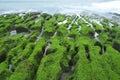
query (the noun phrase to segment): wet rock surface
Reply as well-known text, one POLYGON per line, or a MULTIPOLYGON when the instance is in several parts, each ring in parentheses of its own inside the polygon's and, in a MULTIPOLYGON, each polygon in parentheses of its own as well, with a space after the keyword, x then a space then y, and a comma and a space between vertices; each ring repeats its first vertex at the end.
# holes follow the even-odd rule
POLYGON ((20 13, 6 14, 0 15, 0 80, 120 80, 120 63, 119 65, 120 57, 120 27, 118 24, 98 15, 89 16, 87 15, 74 15, 56 14, 52 15, 45 13, 34 12, 30 12, 28 13, 20 13))

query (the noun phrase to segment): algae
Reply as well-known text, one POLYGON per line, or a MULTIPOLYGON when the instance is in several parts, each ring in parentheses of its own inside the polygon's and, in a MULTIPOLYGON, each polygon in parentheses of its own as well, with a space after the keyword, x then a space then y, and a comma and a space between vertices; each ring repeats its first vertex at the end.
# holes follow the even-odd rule
POLYGON ((0 15, 0 80, 120 80, 120 63, 119 65, 120 57, 120 31, 118 23, 114 22, 111 22, 109 19, 105 18, 101 20, 95 18, 90 16, 80 15, 76 15, 56 14, 52 15, 50 14, 38 12, 30 12, 26 13, 18 13, 6 14, 0 15), (14 31, 12 30, 16 30, 16 34, 12 35, 11 36, 11 31, 14 31), (97 37, 98 39, 95 38, 95 33, 98 33, 97 37), (111 24, 112 26, 109 25, 111 24))

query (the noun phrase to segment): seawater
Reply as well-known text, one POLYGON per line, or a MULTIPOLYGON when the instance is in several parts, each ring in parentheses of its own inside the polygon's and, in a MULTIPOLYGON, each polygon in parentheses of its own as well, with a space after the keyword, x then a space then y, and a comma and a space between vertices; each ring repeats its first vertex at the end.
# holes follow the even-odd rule
POLYGON ((0 13, 2 14, 7 13, 18 12, 33 11, 39 11, 53 14, 56 13, 78 13, 76 14, 86 11, 98 13, 104 13, 102 14, 112 12, 120 13, 120 0, 0 0, 0 13))

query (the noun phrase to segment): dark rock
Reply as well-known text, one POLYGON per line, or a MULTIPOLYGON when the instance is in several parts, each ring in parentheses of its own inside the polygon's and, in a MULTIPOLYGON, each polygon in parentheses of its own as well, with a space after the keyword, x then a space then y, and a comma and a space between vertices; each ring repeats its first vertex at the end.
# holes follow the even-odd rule
POLYGON ((17 33, 21 33, 24 32, 28 33, 29 31, 27 28, 19 27, 16 28, 17 33))
POLYGON ((120 52, 120 43, 116 42, 113 43, 113 48, 120 52))
POLYGON ((1 56, 0 54, 0 63, 4 61, 6 58, 6 54, 4 52, 1 56))
POLYGON ((91 61, 89 50, 89 46, 88 45, 84 45, 86 53, 86 55, 87 59, 91 61))

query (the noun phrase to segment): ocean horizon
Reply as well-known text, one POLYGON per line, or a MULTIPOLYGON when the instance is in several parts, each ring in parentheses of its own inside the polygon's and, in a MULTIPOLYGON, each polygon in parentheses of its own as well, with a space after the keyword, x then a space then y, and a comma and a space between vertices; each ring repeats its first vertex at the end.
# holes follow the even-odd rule
POLYGON ((73 13, 77 14, 85 11, 96 13, 120 13, 120 1, 118 0, 91 0, 83 1, 85 0, 73 0, 75 1, 69 0, 64 1, 58 0, 39 0, 41 1, 35 0, 29 0, 31 1, 25 0, 27 1, 20 0, 14 1, 16 0, 1 0, 0 3, 0 14, 11 13, 18 12, 33 11, 39 11, 48 13, 52 14, 57 13, 63 13, 67 14, 69 13, 73 13))

